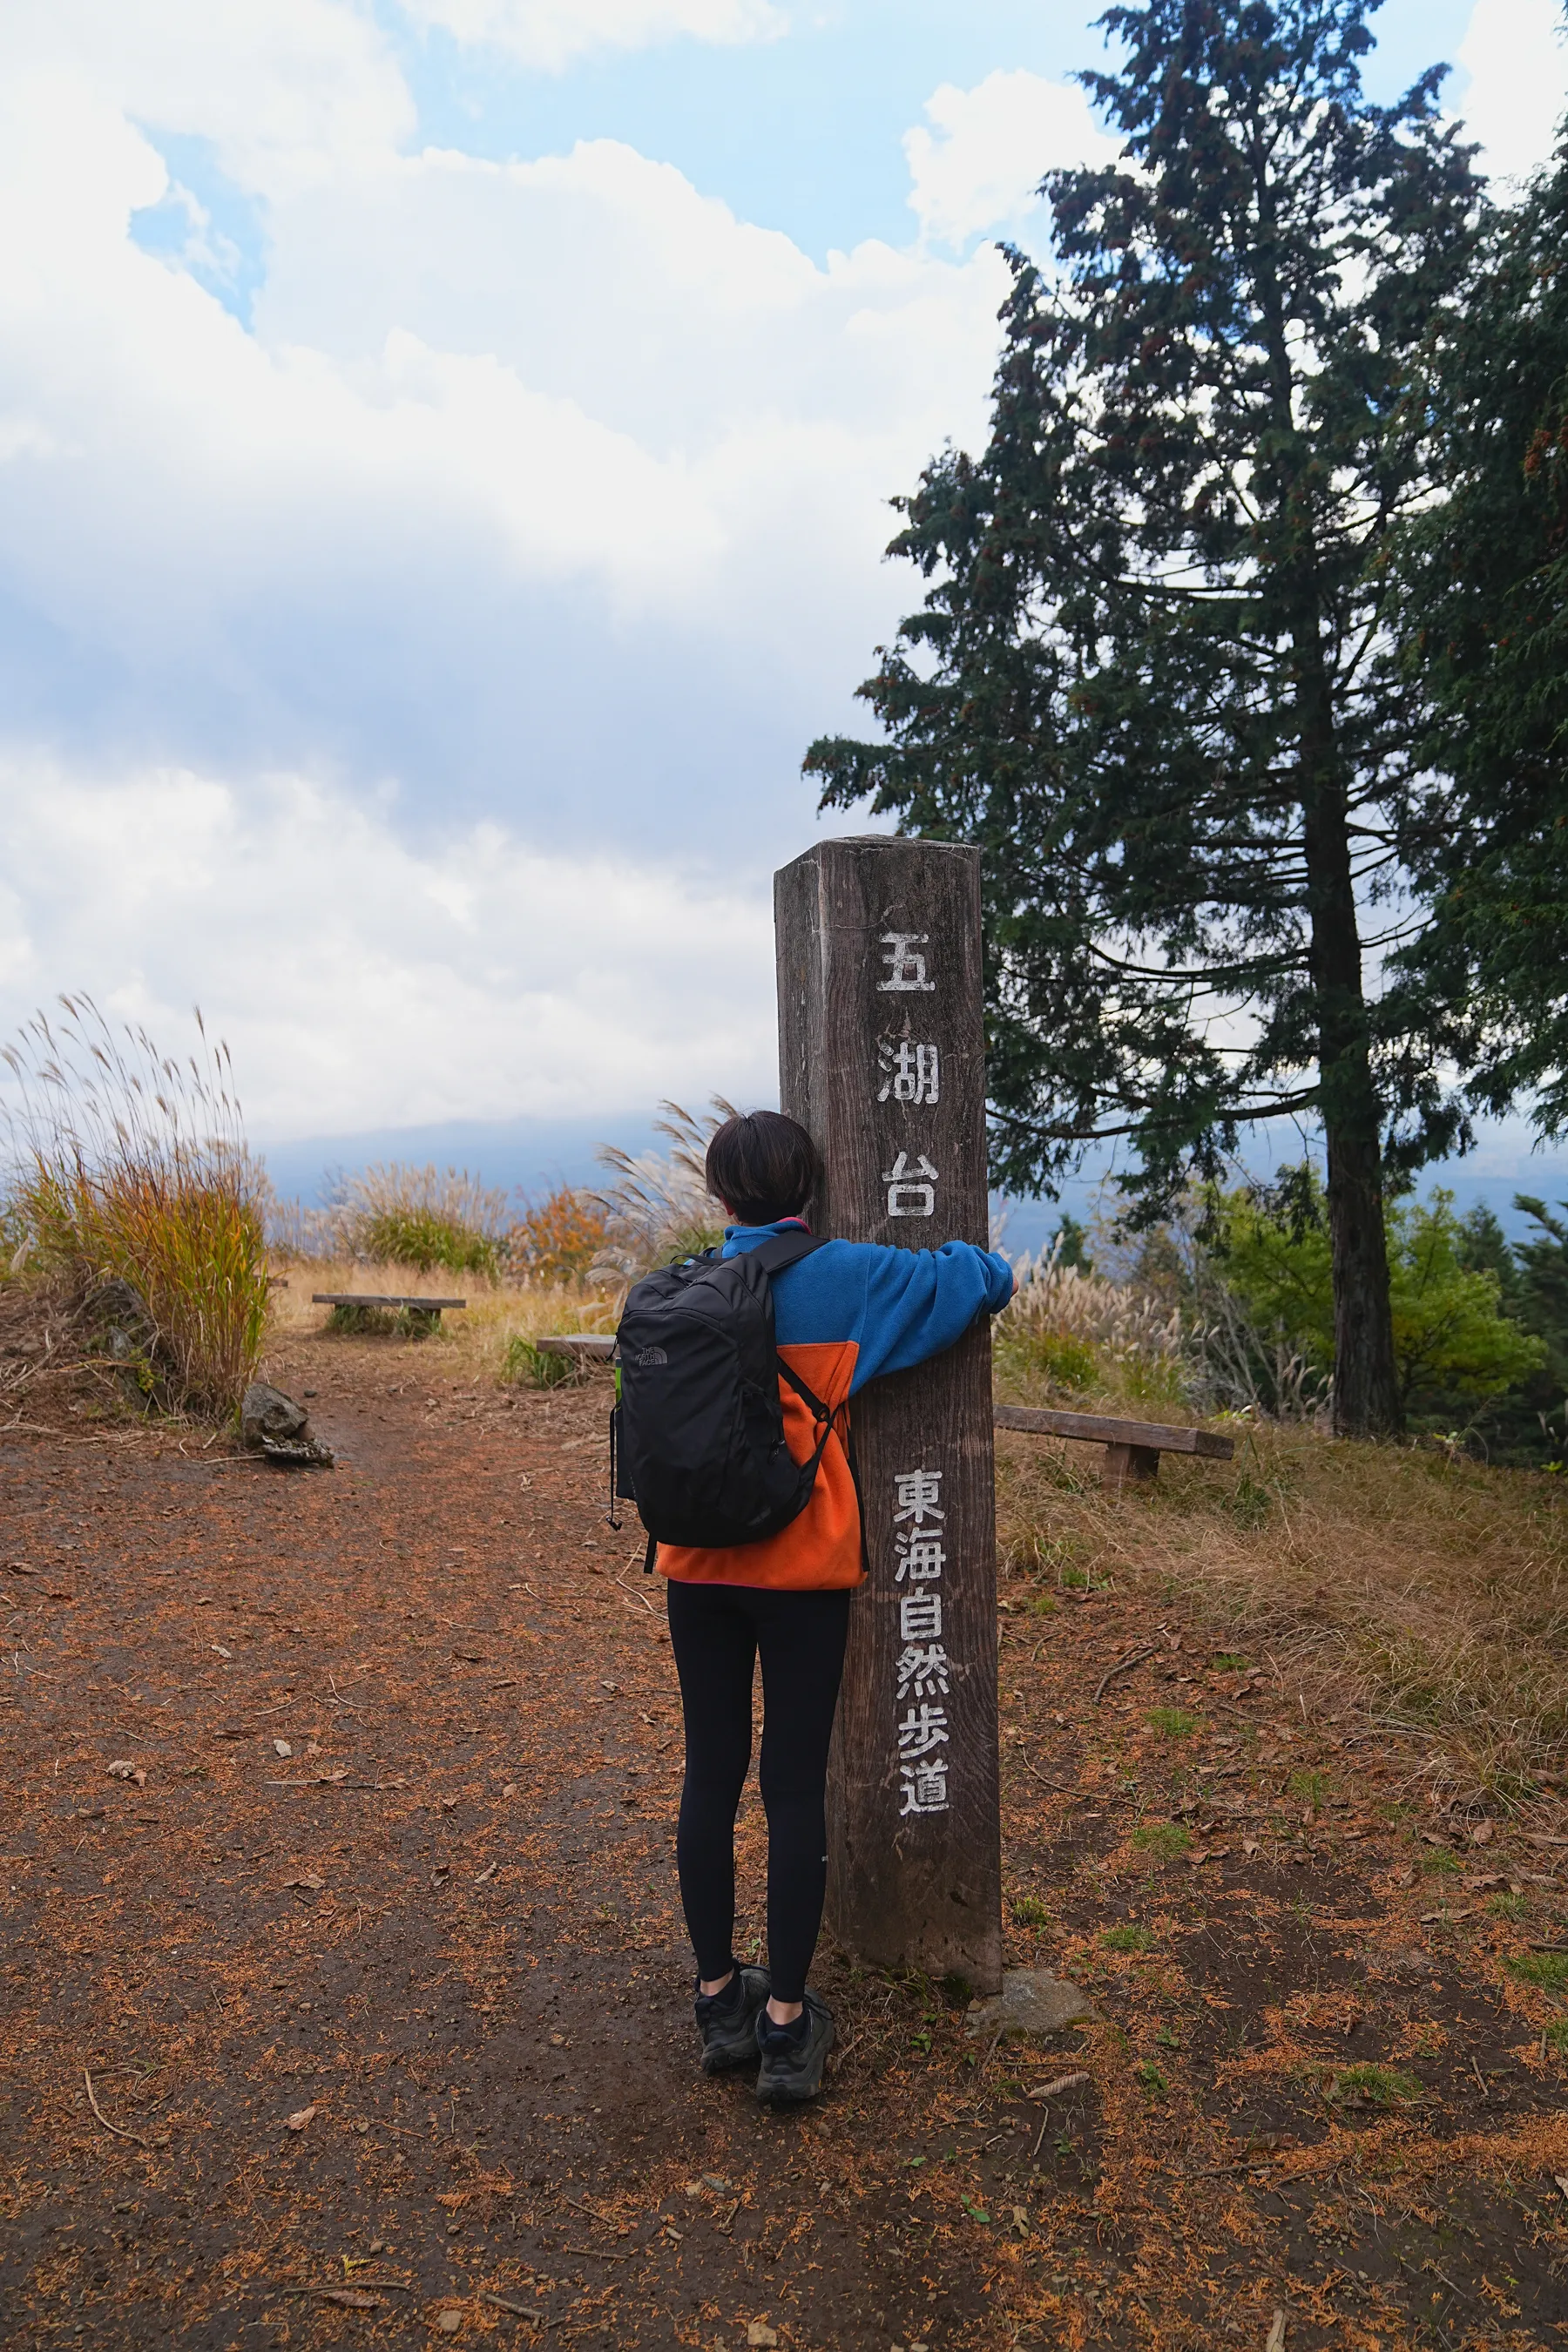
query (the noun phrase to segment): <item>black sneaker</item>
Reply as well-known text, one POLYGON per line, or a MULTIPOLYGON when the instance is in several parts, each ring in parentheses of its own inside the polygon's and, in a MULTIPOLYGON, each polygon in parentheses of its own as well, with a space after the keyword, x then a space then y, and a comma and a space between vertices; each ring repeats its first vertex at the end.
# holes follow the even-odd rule
POLYGON ((762 1969, 740 1966, 721 1993, 710 1996, 698 1993, 694 2002, 695 2017, 702 2043, 701 2068, 709 2075, 749 2063, 757 2054, 757 2020, 763 2012, 770 1990, 769 1974, 762 1969))
POLYGON ((756 2087, 758 2099, 765 2105, 784 2105, 808 2101, 819 2093, 826 2056, 835 2041, 835 2024, 823 2000, 807 1990, 801 2017, 789 2026, 776 2025, 763 2009, 756 2021, 756 2045, 762 2059, 756 2087))

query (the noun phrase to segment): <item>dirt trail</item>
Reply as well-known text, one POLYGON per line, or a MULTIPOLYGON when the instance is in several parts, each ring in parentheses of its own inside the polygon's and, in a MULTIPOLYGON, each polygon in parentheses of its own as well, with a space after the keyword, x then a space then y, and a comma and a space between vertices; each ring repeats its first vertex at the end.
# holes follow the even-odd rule
MULTIPOLYGON (((1012 1959, 1056 1968, 1092 1990, 1101 2020, 1034 2053, 975 2045, 940 1988, 823 1966, 842 2045, 819 2110, 762 2116, 743 2081, 697 2077, 672 1856, 681 1748, 668 1645, 636 1546, 603 1526, 603 1397, 595 1389, 516 1399, 450 1386, 434 1346, 298 1339, 272 1365, 342 1453, 336 1472, 284 1474, 138 1428, 0 1440, 0 1582, 8 1609, 4 1676, 5 2057, 0 2271, 5 2345, 254 2347, 493 2335, 525 2343, 891 2347, 1255 2344, 1284 2308, 1290 2347, 1550 2344, 1568 2336, 1568 2151, 1550 1997, 1508 1966, 1568 1937, 1546 1848, 1500 1830, 1483 1851, 1400 1802, 1410 1760, 1345 1727, 1314 1726, 1183 1642, 1180 1606, 1119 1591, 1027 1613, 1032 1586, 1008 1586, 1002 1672, 1012 1959), (1109 1664, 1157 1644, 1093 1698, 1109 1664)), ((761 1816, 749 1795, 742 1842, 754 1935, 761 1816)))

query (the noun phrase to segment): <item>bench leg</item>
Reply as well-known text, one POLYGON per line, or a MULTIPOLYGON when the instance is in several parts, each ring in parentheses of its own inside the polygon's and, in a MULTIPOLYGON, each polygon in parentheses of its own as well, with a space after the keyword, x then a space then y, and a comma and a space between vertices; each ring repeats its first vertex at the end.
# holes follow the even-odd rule
POLYGON ((1119 1493, 1128 1485, 1151 1484, 1158 1478, 1160 1454, 1157 1448, 1118 1443, 1106 1445, 1102 1471, 1102 1487, 1108 1493, 1119 1493))

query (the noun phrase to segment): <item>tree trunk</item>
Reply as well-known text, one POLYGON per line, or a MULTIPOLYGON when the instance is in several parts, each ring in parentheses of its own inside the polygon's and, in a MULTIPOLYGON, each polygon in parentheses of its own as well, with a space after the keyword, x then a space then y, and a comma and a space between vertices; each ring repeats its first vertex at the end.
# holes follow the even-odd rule
POLYGON ((1320 1081, 1327 1153, 1327 1203, 1331 1239, 1335 1334, 1333 1423, 1339 1435, 1376 1436, 1396 1433, 1403 1420, 1395 1364, 1384 1211, 1380 1107, 1373 1076, 1345 793, 1336 761, 1330 693, 1315 621, 1297 636, 1307 898, 1310 928, 1310 969, 1317 998, 1320 1081))

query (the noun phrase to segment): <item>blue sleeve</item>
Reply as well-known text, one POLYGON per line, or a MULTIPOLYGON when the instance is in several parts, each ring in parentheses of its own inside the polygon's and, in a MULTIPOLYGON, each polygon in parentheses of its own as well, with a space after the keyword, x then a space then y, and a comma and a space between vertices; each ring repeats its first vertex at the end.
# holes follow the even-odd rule
POLYGON ((997 1313, 1010 1301, 1015 1288, 1014 1274, 1006 1259, 957 1240, 931 1252, 868 1245, 867 1253, 865 1307, 851 1392, 881 1374, 910 1368, 953 1344, 982 1313, 997 1313))

